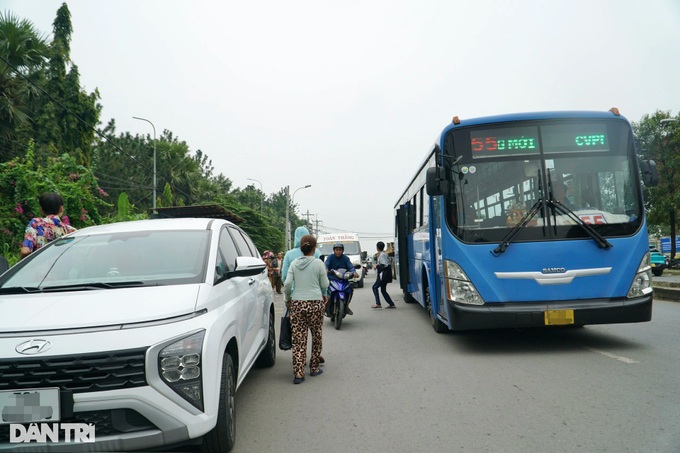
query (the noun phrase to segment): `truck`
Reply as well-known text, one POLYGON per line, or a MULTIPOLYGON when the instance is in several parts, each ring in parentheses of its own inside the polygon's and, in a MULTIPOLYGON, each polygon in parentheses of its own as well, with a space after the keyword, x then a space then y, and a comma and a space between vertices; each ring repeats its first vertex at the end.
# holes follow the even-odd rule
POLYGON ((352 283, 359 288, 363 288, 365 274, 362 270, 362 261, 365 257, 366 253, 362 251, 358 233, 345 232, 343 233, 336 233, 319 235, 317 239, 317 247, 321 254, 325 257, 333 254, 333 245, 340 243, 344 245, 344 254, 348 256, 356 271, 359 277, 352 280, 352 283))

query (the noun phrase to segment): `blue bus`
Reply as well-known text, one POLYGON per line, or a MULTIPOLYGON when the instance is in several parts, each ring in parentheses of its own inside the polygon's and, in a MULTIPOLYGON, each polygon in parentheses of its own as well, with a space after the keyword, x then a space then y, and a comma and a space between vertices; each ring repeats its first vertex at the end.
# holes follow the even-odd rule
POLYGON ((407 302, 417 302, 429 310, 433 328, 438 331, 641 322, 652 320, 652 274, 641 184, 652 186, 659 182, 655 162, 638 158, 631 124, 614 108, 607 112, 552 112, 511 114, 463 120, 456 117, 445 127, 395 205, 395 274, 407 302))

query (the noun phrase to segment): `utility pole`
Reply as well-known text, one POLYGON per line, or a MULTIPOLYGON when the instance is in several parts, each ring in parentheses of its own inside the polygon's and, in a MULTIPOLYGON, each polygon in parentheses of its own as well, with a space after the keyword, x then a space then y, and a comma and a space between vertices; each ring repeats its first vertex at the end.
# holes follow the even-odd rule
POLYGON ((285 193, 286 197, 285 224, 285 243, 286 251, 290 250, 291 246, 290 239, 290 224, 289 219, 290 197, 290 191, 289 186, 286 186, 285 193))

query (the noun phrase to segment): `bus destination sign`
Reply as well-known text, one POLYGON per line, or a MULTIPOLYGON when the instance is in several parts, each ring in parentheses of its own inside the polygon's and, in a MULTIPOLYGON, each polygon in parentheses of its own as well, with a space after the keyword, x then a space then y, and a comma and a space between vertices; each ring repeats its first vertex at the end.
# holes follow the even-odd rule
POLYGON ((547 125, 541 128, 541 134, 543 149, 544 153, 558 153, 565 152, 569 153, 609 151, 609 142, 607 134, 607 129, 605 124, 591 123, 575 123, 577 124, 547 125))
POLYGON ((539 140, 539 127, 511 127, 477 130, 470 131, 470 143, 472 158, 486 158, 510 156, 538 155, 542 146, 543 152, 548 154, 561 153, 602 152, 609 151, 609 141, 605 124, 591 123, 572 123, 570 124, 545 125, 540 127, 540 142, 539 140))
POLYGON ((470 144, 473 158, 486 158, 502 156, 525 155, 539 154, 538 127, 513 127, 511 128, 500 128, 481 130, 475 130, 470 132, 470 144))

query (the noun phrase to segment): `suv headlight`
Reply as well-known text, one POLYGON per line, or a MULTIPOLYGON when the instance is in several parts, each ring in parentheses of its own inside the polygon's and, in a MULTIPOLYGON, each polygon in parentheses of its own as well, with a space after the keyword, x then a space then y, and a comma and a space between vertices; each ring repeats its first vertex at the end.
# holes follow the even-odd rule
POLYGON ((460 303, 474 305, 483 305, 484 301, 474 286, 458 264, 448 260, 444 260, 444 270, 446 277, 446 288, 448 299, 460 303))
POLYGON ((627 297, 632 298, 643 296, 652 292, 652 275, 650 261, 650 254, 648 251, 643 258, 639 266, 629 290, 627 297))
POLYGON ((201 361, 202 347, 205 331, 203 330, 173 343, 160 350, 158 358, 160 378, 178 394, 197 408, 202 411, 204 410, 201 373, 201 361))

